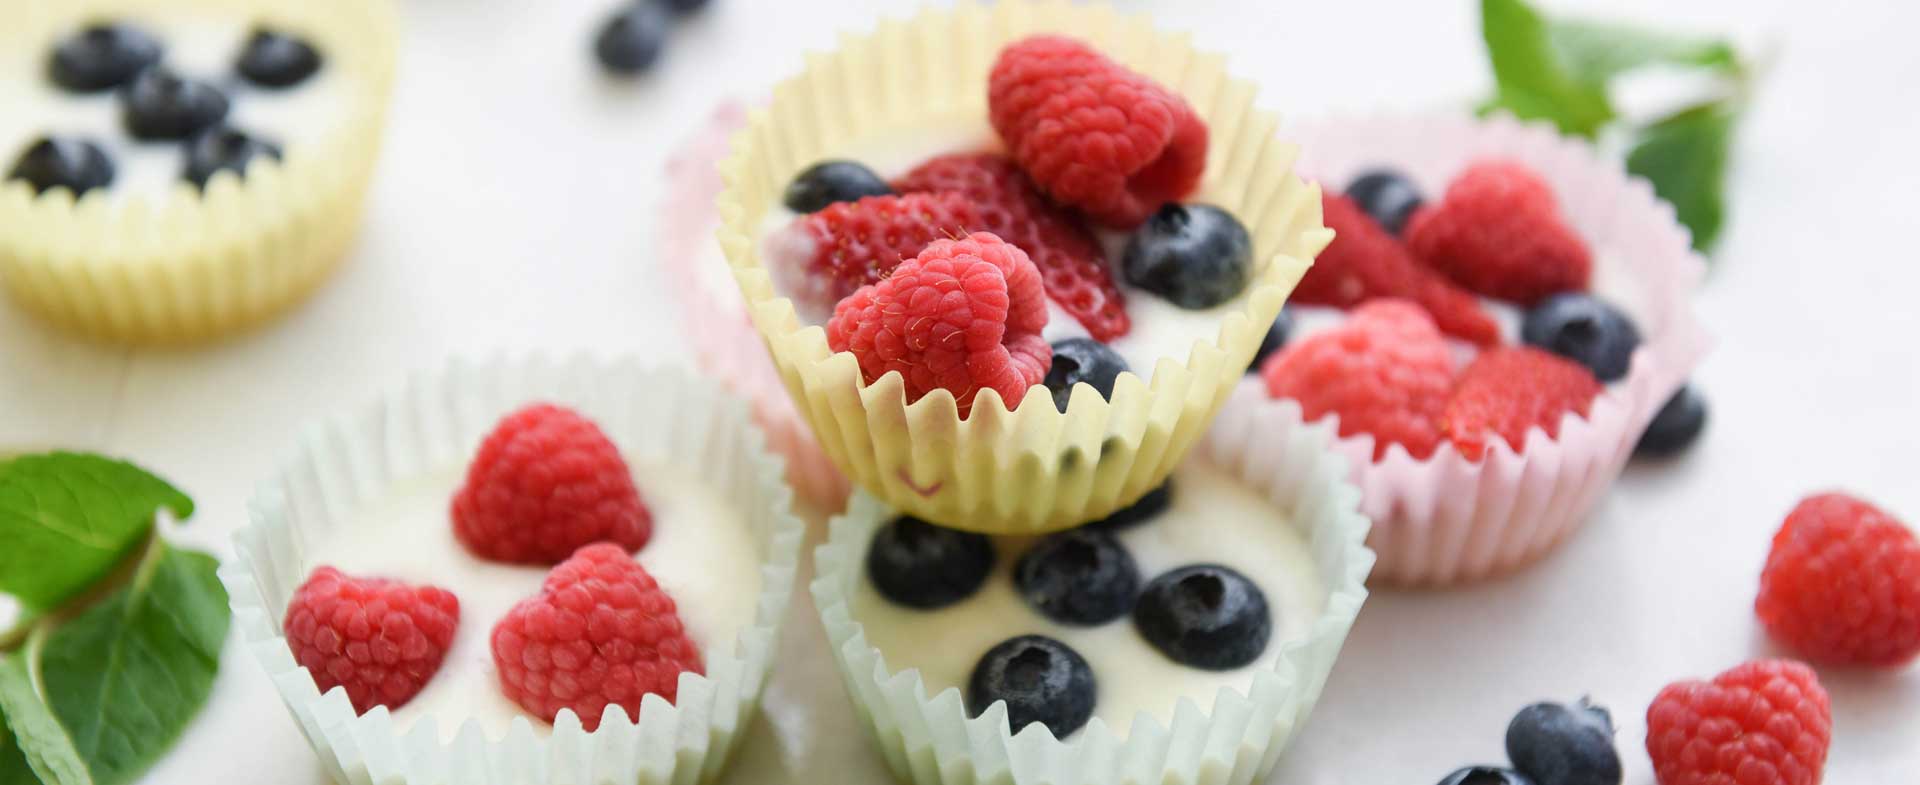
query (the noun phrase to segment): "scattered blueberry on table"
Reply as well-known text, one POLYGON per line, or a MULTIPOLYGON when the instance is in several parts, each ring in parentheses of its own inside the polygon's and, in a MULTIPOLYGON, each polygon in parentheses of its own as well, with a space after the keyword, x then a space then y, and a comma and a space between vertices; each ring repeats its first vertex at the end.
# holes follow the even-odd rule
POLYGON ((1507 754, 1515 769, 1523 773, 1537 785, 1619 785, 1622 779, 1622 764, 1614 743, 1615 728, 1608 710, 1583 699, 1571 705, 1549 702, 1536 703, 1521 710, 1510 722, 1505 741, 1507 754))
POLYGON ((1679 389, 1658 411, 1636 445, 1634 452, 1635 457, 1653 458, 1669 456, 1684 450, 1695 442, 1703 431, 1708 417, 1707 401, 1691 384, 1679 389))

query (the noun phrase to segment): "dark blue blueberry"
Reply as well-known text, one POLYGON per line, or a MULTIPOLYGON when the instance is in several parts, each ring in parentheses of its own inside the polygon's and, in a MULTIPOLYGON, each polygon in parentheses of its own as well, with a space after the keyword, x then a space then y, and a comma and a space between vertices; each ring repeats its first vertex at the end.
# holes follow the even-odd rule
POLYGON ((711 4, 711 0, 656 0, 676 14, 690 14, 700 12, 711 4))
POLYGON ((1168 480, 1160 486, 1150 491, 1131 505, 1113 513, 1105 518, 1086 524, 1088 528, 1108 532, 1118 531, 1139 524, 1164 512, 1171 504, 1173 489, 1172 481, 1168 480))
POLYGON ((1118 376, 1129 369, 1124 359, 1107 345, 1089 338, 1069 338, 1053 344, 1053 359, 1043 383, 1051 390, 1057 410, 1066 412, 1073 387, 1078 383, 1090 384, 1103 398, 1110 400, 1118 376))
POLYGON ((1620 785, 1623 776, 1621 762, 1614 743, 1615 728, 1607 711, 1583 699, 1573 706, 1547 702, 1533 704, 1520 711, 1510 722, 1505 739, 1507 753, 1514 767, 1537 785, 1620 785))
POLYGON ((1642 340, 1636 326, 1620 310, 1605 302, 1585 293, 1562 293, 1547 299, 1526 313, 1520 334, 1524 342, 1560 355, 1586 366, 1601 382, 1610 382, 1626 375, 1634 351, 1642 340))
POLYGON ((1292 330, 1293 322, 1290 310, 1283 308, 1264 337, 1247 369, 1247 373, 1257 373, 1266 359, 1285 345, 1292 330))
POLYGON ((123 92, 121 98, 123 123, 131 135, 144 140, 173 140, 186 139, 221 122, 229 111, 229 101, 221 91, 209 83, 182 77, 163 66, 155 66, 142 71, 123 92))
POLYGON ((1424 202, 1421 193, 1408 177, 1394 170, 1377 169, 1364 172, 1347 186, 1346 195, 1391 234, 1399 235, 1408 218, 1424 202))
POLYGON ((870 546, 866 563, 869 577, 881 595, 898 604, 921 609, 934 609, 954 603, 971 595, 982 585, 992 568, 995 557, 991 542, 986 536, 935 526, 910 516, 901 516, 888 523, 877 532, 870 546))
POLYGON ((1265 649, 1273 629, 1269 608, 1262 591, 1245 576, 1223 565, 1204 564, 1182 567, 1163 574, 1150 581, 1138 599, 1133 616, 1136 628, 1148 642, 1177 663, 1210 670, 1228 670, 1252 663, 1265 649))
POLYGON ((658 3, 641 1, 623 5, 618 12, 607 21, 596 36, 594 47, 596 55, 606 69, 624 75, 638 74, 650 68, 657 60, 663 48, 671 21, 668 11, 658 3))
POLYGON ((1073 625, 1098 625, 1125 615, 1131 607, 1140 585, 1139 570, 1129 552, 1111 534, 1077 529, 1044 537, 1021 557, 1014 570, 1015 586, 1027 602, 1043 615, 1059 623, 1073 625))
POLYGON ((1000 643, 984 654, 974 669, 967 685, 966 703, 970 715, 978 716, 996 702, 1005 701, 1010 731, 1016 734, 1031 723, 1040 722, 1057 738, 1064 738, 1080 728, 1091 718, 1097 691, 1094 673, 1082 656, 1061 641, 1038 635, 1023 635, 1000 643))
POLYGON ((115 168, 103 149, 92 141, 71 138, 43 137, 27 148, 14 164, 7 178, 24 180, 39 194, 57 187, 67 188, 77 196, 89 190, 109 185, 114 178, 115 168))
POLYGON ((250 162, 260 158, 281 159, 281 148, 276 144, 229 127, 221 126, 201 133, 186 145, 182 178, 203 188, 218 171, 230 171, 243 177, 250 162))
POLYGON ((322 67, 322 56, 312 45, 302 38, 266 29, 256 29, 245 45, 236 64, 236 70, 248 81, 264 87, 285 88, 300 83, 315 74, 322 67))
POLYGON ((1214 206, 1168 203, 1131 234, 1122 258, 1123 273, 1128 283, 1159 295, 1184 309, 1206 309, 1226 302, 1243 292, 1251 274, 1251 239, 1243 225, 1231 214, 1214 206))
POLYGON ((159 41, 141 29, 124 23, 95 24, 60 42, 53 51, 49 65, 50 78, 60 87, 74 92, 96 92, 121 86, 135 77, 139 72, 161 60, 163 49, 159 41))
POLYGON ((1692 444, 1704 430, 1708 415, 1706 400, 1691 385, 1683 387, 1668 400, 1657 413, 1636 445, 1634 453, 1636 457, 1665 457, 1679 452, 1692 444))
POLYGON ((855 201, 863 197, 893 194, 891 187, 868 167, 850 160, 830 160, 816 163, 800 173, 787 187, 783 201, 788 208, 798 213, 814 213, 834 203, 855 201))
POLYGON ((1440 781, 1439 785, 1536 785, 1519 771, 1492 766, 1479 765, 1459 769, 1440 781))

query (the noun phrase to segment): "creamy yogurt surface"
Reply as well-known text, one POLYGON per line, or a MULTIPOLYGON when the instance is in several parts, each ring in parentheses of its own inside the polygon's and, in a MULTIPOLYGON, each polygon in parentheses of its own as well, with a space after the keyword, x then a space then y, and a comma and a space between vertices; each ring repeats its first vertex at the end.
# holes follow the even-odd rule
MULTIPOLYGON (((548 567, 502 564, 476 558, 455 539, 449 512, 451 499, 464 477, 464 468, 451 467, 394 488, 361 510, 308 556, 305 571, 327 564, 355 577, 378 577, 436 585, 453 593, 459 600, 459 618, 454 641, 441 667, 420 693, 392 714, 397 729, 404 733, 425 717, 435 717, 441 739, 451 741, 466 721, 476 721, 490 739, 503 737, 514 717, 526 717, 538 735, 551 733, 551 725, 521 709, 500 690, 489 644, 492 628, 517 602, 537 594, 548 572, 548 567)), ((653 517, 652 536, 635 557, 675 601, 679 616, 707 662, 717 653, 732 653, 737 632, 753 623, 761 581, 758 554, 745 513, 719 490, 682 468, 629 461, 637 486, 653 517)))
MULTIPOLYGON (((137 141, 123 127, 119 89, 84 94, 64 91, 47 74, 49 57, 65 37, 81 29, 78 25, 45 39, 0 29, 0 106, 8 107, 0 116, 0 176, 7 174, 27 147, 46 134, 83 139, 99 144, 115 166, 114 180, 100 192, 116 203, 137 196, 154 198, 191 185, 180 176, 185 165, 185 141, 137 141)), ((165 17, 130 16, 124 19, 156 37, 164 46, 162 64, 183 76, 212 83, 230 99, 226 124, 281 146, 283 155, 332 133, 349 109, 351 85, 339 72, 323 42, 311 41, 322 57, 322 68, 302 83, 286 88, 262 88, 239 77, 234 65, 255 27, 254 19, 211 15, 201 12, 165 17)))
POLYGON ((1141 637, 1128 616, 1094 627, 1066 626, 1050 620, 1028 606, 1015 588, 1011 568, 1035 540, 1030 537, 995 537, 996 565, 980 589, 970 598, 931 612, 894 604, 878 593, 863 573, 851 603, 852 614, 863 624, 868 641, 880 650, 892 671, 919 670, 931 695, 950 688, 963 692, 979 657, 996 644, 1021 634, 1042 634, 1065 642, 1089 662, 1096 684, 1094 715, 1118 734, 1125 734, 1139 712, 1167 726, 1179 698, 1189 698, 1205 710, 1221 688, 1248 689, 1257 670, 1273 670, 1284 642, 1306 637, 1326 606, 1326 591, 1302 536, 1278 508, 1219 469, 1191 461, 1175 473, 1172 505, 1160 515, 1119 532, 1118 537, 1140 567, 1142 584, 1173 568, 1200 563, 1224 564, 1248 576, 1266 595, 1274 629, 1265 651, 1251 664, 1229 671, 1208 671, 1173 662, 1141 637))

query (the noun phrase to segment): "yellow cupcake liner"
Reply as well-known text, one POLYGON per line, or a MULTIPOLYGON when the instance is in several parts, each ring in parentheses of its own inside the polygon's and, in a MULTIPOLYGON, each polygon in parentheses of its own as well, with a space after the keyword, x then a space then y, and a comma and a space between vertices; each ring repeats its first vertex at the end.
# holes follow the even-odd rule
POLYGON ((1254 108, 1254 84, 1226 76, 1223 57, 1192 50, 1185 36, 1155 32, 1144 19, 1102 6, 1009 2, 993 6, 926 11, 907 21, 885 21, 874 34, 846 38, 836 52, 810 57, 803 73, 776 86, 770 105, 753 113, 724 164, 719 239, 757 327, 787 388, 829 458, 858 485, 895 508, 948 526, 990 533, 1042 532, 1068 527, 1119 510, 1162 482, 1196 442, 1238 381, 1282 303, 1332 233, 1322 225, 1319 191, 1292 173, 1297 148, 1276 138, 1277 117, 1254 108), (1035 386, 1011 411, 995 392, 983 391, 963 420, 950 393, 938 390, 909 405, 898 373, 866 384, 852 354, 831 352, 823 329, 800 322, 791 301, 777 294, 758 254, 756 232, 794 174, 830 152, 855 149, 854 142, 943 117, 986 117, 987 74, 999 50, 1010 41, 1043 31, 1073 35, 1185 96, 1209 126, 1211 140, 1206 174, 1192 201, 1214 204, 1236 214, 1253 236, 1256 266, 1244 300, 1222 318, 1216 338, 1193 343, 1188 358, 1162 357, 1147 383, 1132 373, 1122 374, 1108 402, 1089 387, 1075 390, 1065 415, 1057 411, 1046 388, 1035 386))
POLYGON ((95 19, 157 17, 186 12, 226 15, 266 23, 308 36, 325 53, 327 65, 350 79, 348 113, 324 139, 287 147, 283 161, 259 160, 243 176, 217 174, 203 192, 184 182, 162 197, 114 200, 98 189, 77 200, 64 188, 37 195, 23 181, 0 182, 0 282, 23 308, 65 328, 103 340, 140 344, 179 344, 205 340, 265 322, 306 298, 338 265, 355 236, 379 147, 397 54, 398 24, 392 0, 66 0, 22 3, 0 12, 0 23, 15 27, 13 40, 44 41, 48 48, 62 35, 95 19))

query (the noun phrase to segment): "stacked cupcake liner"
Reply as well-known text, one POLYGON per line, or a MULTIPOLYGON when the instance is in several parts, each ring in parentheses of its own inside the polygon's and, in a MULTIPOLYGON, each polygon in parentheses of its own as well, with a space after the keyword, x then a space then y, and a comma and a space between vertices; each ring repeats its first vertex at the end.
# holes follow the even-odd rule
POLYGON ((25 182, 0 182, 0 282, 23 308, 67 329, 108 341, 143 344, 176 344, 207 340, 264 322, 303 300, 332 272, 353 243, 381 140, 398 47, 398 22, 391 0, 71 0, 17 3, 0 13, 0 23, 18 26, 14 40, 44 41, 49 50, 60 37, 99 19, 156 17, 189 12, 269 24, 308 37, 351 85, 352 103, 326 138, 286 148, 284 160, 257 159, 242 176, 217 174, 203 191, 183 182, 163 196, 116 201, 103 189, 77 199, 64 188, 37 195, 25 182))
MULTIPOLYGON (((1626 310, 1643 335, 1626 377, 1610 384, 1585 417, 1564 415, 1555 438, 1534 427, 1517 453, 1503 440, 1494 439, 1483 461, 1470 461, 1448 444, 1423 461, 1396 445, 1375 461, 1373 437, 1358 434, 1338 441, 1354 465, 1352 481, 1364 491, 1363 510, 1375 523, 1369 543, 1379 556, 1375 577, 1397 584, 1435 586, 1478 580, 1515 570, 1542 557, 1580 527, 1621 472, 1641 434, 1662 405, 1683 385, 1711 344, 1691 305, 1706 268, 1669 204, 1658 199, 1648 182, 1627 174, 1618 161, 1601 156, 1589 144, 1561 136, 1549 126, 1500 117, 1479 120, 1457 114, 1331 118, 1283 129, 1282 136, 1303 146, 1300 170, 1332 189, 1370 168, 1390 167, 1405 173, 1436 199, 1450 178, 1471 161, 1496 157, 1523 161, 1552 185, 1566 220, 1595 250, 1595 293, 1626 310)), ((1297 402, 1270 399, 1258 379, 1246 381, 1220 417, 1223 426, 1257 416, 1268 422, 1262 438, 1281 438, 1322 425, 1305 423, 1297 402)))
POLYGON ((1267 435, 1285 426, 1282 412, 1249 410, 1231 424, 1224 420, 1203 440, 1193 459, 1211 462, 1273 503, 1303 536, 1327 594, 1326 607, 1304 638, 1274 642, 1282 649, 1272 670, 1255 672, 1248 690, 1221 688, 1206 707, 1204 694, 1181 699, 1166 724, 1142 713, 1126 729, 1110 728, 1097 717, 1066 740, 1058 740, 1039 722, 1011 735, 1004 704, 996 704, 977 717, 969 717, 958 688, 947 688, 931 695, 918 670, 900 670, 869 643, 861 621, 852 615, 852 598, 864 573, 864 555, 875 531, 898 513, 866 493, 855 493, 847 513, 831 521, 828 541, 815 551, 817 576, 810 586, 836 660, 859 718, 894 775, 917 785, 984 785, 988 783, 1043 782, 1058 785, 1243 785, 1264 780, 1312 710, 1367 593, 1365 583, 1375 556, 1364 544, 1370 524, 1359 512, 1360 490, 1347 483, 1348 462, 1331 447, 1335 432, 1329 423, 1293 429, 1277 439, 1267 435))
POLYGON ((250 506, 251 523, 235 535, 236 557, 220 569, 246 649, 261 663, 333 781, 352 785, 456 783, 475 785, 546 783, 688 783, 713 781, 738 745, 758 706, 793 589, 804 525, 790 510, 792 494, 783 481, 784 466, 752 424, 746 406, 711 381, 625 362, 570 361, 563 364, 531 359, 453 365, 442 372, 417 376, 400 393, 308 431, 293 459, 261 486, 250 506), (682 674, 672 703, 651 694, 643 700, 636 724, 617 706, 609 706, 598 729, 588 733, 571 711, 562 711, 547 735, 525 717, 514 718, 504 737, 489 738, 478 722, 465 717, 424 717, 403 732, 384 706, 358 716, 341 687, 321 694, 308 670, 295 664, 279 625, 288 599, 315 566, 308 555, 368 504, 408 479, 462 466, 501 416, 532 400, 570 405, 600 425, 630 460, 672 461, 707 478, 745 511, 761 560, 755 618, 730 647, 707 650, 704 675, 682 674), (440 725, 457 726, 449 741, 440 725))
POLYGON ((723 167, 720 244, 779 375, 826 455, 859 486, 895 507, 946 525, 990 533, 1044 532, 1099 518, 1130 503, 1161 483, 1198 440, 1230 393, 1286 296, 1332 233, 1321 224, 1319 191, 1291 173, 1296 147, 1276 139, 1277 117, 1253 108, 1254 85, 1225 76, 1223 57, 1195 52, 1184 37, 1156 32, 1143 20, 1100 6, 1013 2, 924 12, 909 20, 883 23, 873 35, 848 37, 837 51, 811 58, 804 73, 775 87, 769 107, 752 112, 723 167), (1193 200, 1222 206, 1248 226, 1254 243, 1255 271, 1242 305, 1223 316, 1216 338, 1195 341, 1186 357, 1161 358, 1148 384, 1132 373, 1122 374, 1109 402, 1089 389, 1076 392, 1065 414, 1057 411, 1047 390, 1035 386, 1022 401, 1007 402, 985 390, 962 420, 952 395, 939 389, 910 404, 898 373, 866 383, 852 354, 831 352, 823 329, 800 322, 792 302, 775 291, 757 248, 756 232, 794 174, 822 157, 857 154, 859 140, 941 121, 985 118, 987 71, 1005 43, 1042 31, 1072 34, 1183 95, 1207 123, 1212 138, 1206 174, 1193 200))

